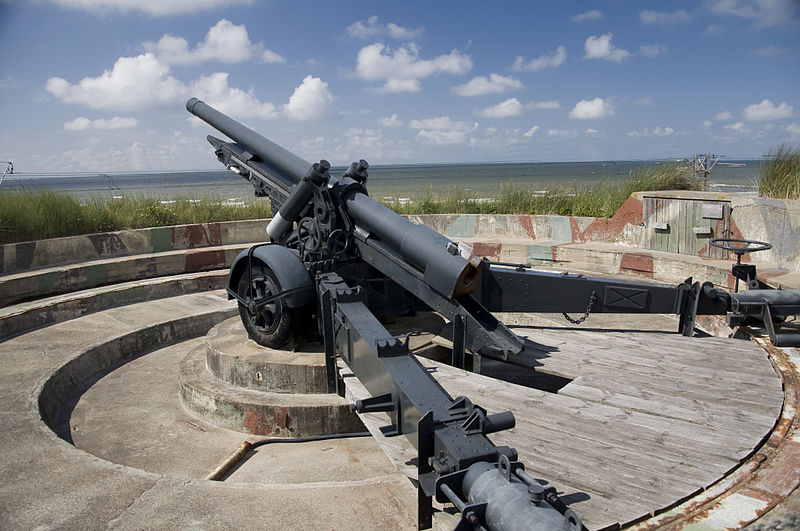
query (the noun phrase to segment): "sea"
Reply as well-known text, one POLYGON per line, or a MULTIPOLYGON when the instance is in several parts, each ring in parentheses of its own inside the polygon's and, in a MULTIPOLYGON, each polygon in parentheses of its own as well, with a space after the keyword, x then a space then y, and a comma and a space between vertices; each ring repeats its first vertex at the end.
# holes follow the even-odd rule
MULTIPOLYGON (((490 197, 496 194, 503 185, 513 184, 538 190, 559 186, 590 185, 605 181, 624 181, 636 170, 643 167, 652 167, 676 161, 531 162, 454 164, 406 164, 370 166, 367 186, 369 194, 376 199, 405 201, 426 190, 441 193, 457 188, 481 197, 490 197)), ((67 193, 80 198, 154 197, 163 200, 213 198, 237 204, 253 197, 253 188, 249 182, 231 171, 221 169, 206 171, 152 172, 142 173, 130 172, 41 174, 20 172, 5 175, 0 182, 0 192, 50 190, 67 193)), ((717 163, 707 178, 708 190, 722 192, 747 192, 755 190, 755 176, 761 164, 760 160, 725 160, 717 163)), ((334 175, 341 175, 345 168, 334 167, 330 172, 334 175)))

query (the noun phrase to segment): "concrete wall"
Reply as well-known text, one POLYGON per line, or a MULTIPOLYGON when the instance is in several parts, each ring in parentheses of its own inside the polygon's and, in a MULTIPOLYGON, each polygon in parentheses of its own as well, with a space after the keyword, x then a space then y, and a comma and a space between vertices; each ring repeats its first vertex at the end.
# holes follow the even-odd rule
MULTIPOLYGON (((559 247, 583 243, 602 242, 634 249, 644 249, 651 220, 643 217, 643 200, 648 197, 725 202, 730 204, 730 237, 765 241, 773 244, 773 250, 752 254, 744 259, 761 266, 787 272, 800 272, 800 201, 764 199, 746 194, 720 194, 705 192, 636 192, 610 219, 602 218, 546 215, 479 215, 467 214, 408 216, 412 221, 427 225, 454 240, 473 242, 477 254, 499 261, 545 263, 556 261, 559 247)), ((268 220, 237 221, 134 230, 19 243, 0 246, 0 274, 4 274, 57 265, 124 256, 215 246, 261 242, 267 240, 264 230, 268 220)), ((671 227, 677 231, 692 231, 690 224, 675 220, 671 227)), ((708 246, 703 246, 695 256, 709 259, 708 246)))
POLYGON ((174 226, 75 236, 9 244, 0 246, 0 274, 81 262, 141 254, 158 253, 179 250, 262 241, 266 239, 265 228, 268 220, 263 219, 174 226))
MULTIPOLYGON (((727 235, 719 231, 710 237, 719 238, 726 237, 767 242, 774 246, 771 250, 745 255, 743 260, 762 266, 794 272, 800 272, 800 201, 770 199, 758 197, 754 194, 724 194, 704 192, 667 191, 669 192, 639 192, 632 194, 632 198, 636 198, 642 201, 646 198, 658 198, 688 201, 701 201, 709 203, 724 203, 730 207, 730 231, 727 235)), ((692 227, 688 220, 671 219, 669 231, 680 233, 692 232, 692 227)), ((644 231, 653 231, 655 213, 642 219, 644 231)), ((696 256, 705 257, 713 257, 713 250, 706 245, 699 248, 696 256)), ((734 255, 728 255, 727 259, 735 259, 734 255)))

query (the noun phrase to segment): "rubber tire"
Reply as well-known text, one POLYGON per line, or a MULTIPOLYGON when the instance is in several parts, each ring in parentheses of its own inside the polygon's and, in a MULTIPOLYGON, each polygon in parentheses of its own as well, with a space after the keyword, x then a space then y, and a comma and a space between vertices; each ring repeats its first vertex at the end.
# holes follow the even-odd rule
MULTIPOLYGON (((249 337, 260 345, 270 348, 278 349, 284 347, 292 338, 299 319, 298 311, 287 307, 284 300, 279 298, 270 303, 257 314, 251 313, 247 306, 239 302, 238 306, 241 319, 249 337)), ((255 281, 256 287, 256 295, 261 297, 267 292, 273 295, 284 291, 277 278, 271 269, 264 265, 252 265, 252 277, 255 281)), ((250 290, 248 283, 248 273, 246 268, 240 277, 237 287, 237 292, 242 298, 246 298, 250 290)))

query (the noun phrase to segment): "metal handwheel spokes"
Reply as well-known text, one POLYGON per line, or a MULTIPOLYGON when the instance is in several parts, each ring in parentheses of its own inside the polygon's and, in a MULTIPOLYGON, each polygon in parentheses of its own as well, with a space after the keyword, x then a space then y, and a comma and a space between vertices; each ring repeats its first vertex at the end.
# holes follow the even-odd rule
POLYGON ((769 243, 760 241, 752 240, 728 238, 717 238, 709 240, 709 245, 735 253, 737 256, 737 263, 740 263, 742 255, 753 252, 757 252, 771 249, 772 245, 769 243), (740 245, 732 245, 734 244, 742 244, 740 245))
POLYGON ((742 273, 742 268, 749 268, 752 270, 745 272, 747 284, 750 289, 758 288, 759 284, 755 272, 755 266, 742 266, 741 261, 743 255, 748 253, 769 250, 773 246, 769 243, 760 241, 752 240, 729 238, 718 238, 709 240, 709 245, 735 253, 737 257, 737 262, 732 268, 732 272, 735 277, 734 293, 738 293, 739 289, 739 280, 742 273))

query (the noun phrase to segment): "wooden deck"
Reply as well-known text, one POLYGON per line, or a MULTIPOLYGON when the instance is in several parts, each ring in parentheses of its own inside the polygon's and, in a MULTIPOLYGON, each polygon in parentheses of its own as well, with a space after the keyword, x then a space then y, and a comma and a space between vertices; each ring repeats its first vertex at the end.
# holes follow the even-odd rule
MULTIPOLYGON (((517 361, 526 367, 535 367, 540 376, 533 378, 530 369, 489 362, 483 365, 488 374, 512 373, 518 381, 529 377, 535 382, 546 374, 562 377, 553 379, 564 385, 556 394, 468 372, 424 358, 423 363, 452 396, 464 395, 491 413, 508 410, 515 412, 516 428, 489 436, 495 444, 515 447, 528 472, 555 485, 569 504, 580 514, 589 530, 623 525, 670 506, 717 481, 752 453, 773 428, 783 402, 781 383, 768 360, 766 352, 753 342, 720 338, 687 338, 667 331, 675 322, 660 316, 630 318, 591 316, 589 324, 598 328, 574 328, 560 318, 528 317, 529 326, 512 328, 530 342, 517 361), (625 332, 614 329, 622 324, 639 331, 625 332)), ((406 464, 414 451, 403 437, 382 440, 386 454, 411 476, 416 472, 406 464)), ((386 423, 386 415, 374 414, 365 419, 371 430, 386 423)), ((360 398, 365 392, 348 383, 348 393, 360 398)))

